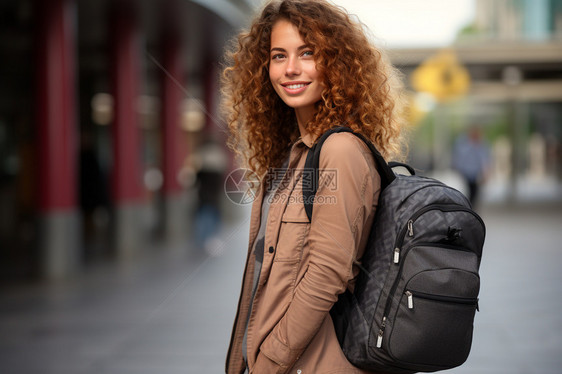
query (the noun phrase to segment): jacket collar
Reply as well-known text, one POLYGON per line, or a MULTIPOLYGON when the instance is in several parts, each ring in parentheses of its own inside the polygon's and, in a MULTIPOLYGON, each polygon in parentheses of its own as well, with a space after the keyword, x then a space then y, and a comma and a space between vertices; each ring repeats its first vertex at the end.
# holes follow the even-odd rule
POLYGON ((297 143, 297 145, 301 141, 309 148, 311 148, 317 139, 318 137, 319 136, 309 132, 302 136, 301 137, 297 143))

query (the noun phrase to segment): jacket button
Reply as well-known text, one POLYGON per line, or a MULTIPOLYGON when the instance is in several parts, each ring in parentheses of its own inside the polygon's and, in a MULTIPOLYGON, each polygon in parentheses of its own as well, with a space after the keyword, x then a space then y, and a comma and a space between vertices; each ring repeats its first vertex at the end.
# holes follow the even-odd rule
POLYGON ((274 248, 275 247, 271 246, 269 248, 269 253, 273 253, 274 252, 274 248))

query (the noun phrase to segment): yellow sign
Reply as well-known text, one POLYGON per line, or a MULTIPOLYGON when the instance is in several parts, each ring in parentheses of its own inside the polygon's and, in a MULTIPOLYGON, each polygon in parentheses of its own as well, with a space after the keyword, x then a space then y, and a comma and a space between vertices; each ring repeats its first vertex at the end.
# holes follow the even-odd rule
POLYGON ((470 77, 468 71, 459 63, 455 54, 449 50, 444 50, 426 60, 412 73, 411 82, 414 89, 421 92, 426 92, 431 94, 439 101, 444 101, 458 97, 466 93, 470 86, 470 77))

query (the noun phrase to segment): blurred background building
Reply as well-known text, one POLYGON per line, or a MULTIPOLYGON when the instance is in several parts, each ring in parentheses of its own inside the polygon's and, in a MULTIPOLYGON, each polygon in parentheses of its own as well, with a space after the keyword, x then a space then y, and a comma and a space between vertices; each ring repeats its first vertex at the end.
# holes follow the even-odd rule
POLYGON ((432 172, 446 178, 445 172, 450 169, 454 141, 471 127, 479 127, 484 139, 490 146, 491 160, 482 197, 486 202, 559 201, 562 197, 561 181, 562 165, 562 0, 476 0, 475 5, 475 19, 459 32, 455 41, 448 48, 405 48, 391 50, 392 61, 404 72, 411 90, 410 119, 412 127, 411 162, 422 171, 432 172))
POLYGON ((102 258, 128 259, 137 255, 146 243, 155 239, 186 240, 189 230, 190 191, 196 171, 189 157, 197 152, 198 145, 210 139, 224 143, 223 126, 217 117, 219 71, 225 44, 243 24, 255 5, 251 0, 178 1, 18 0, 0 2, 0 162, 0 280, 23 279, 33 277, 60 278, 80 271, 84 265, 102 258))
MULTIPOLYGON (((203 158, 198 152, 201 145, 221 144, 224 154, 213 158, 215 170, 229 171, 233 159, 224 146, 225 132, 217 111, 220 64, 226 42, 244 25, 262 1, 258 0, 102 0, 7 0, 0 2, 0 148, 0 281, 40 278, 56 279, 78 273, 95 261, 128 261, 146 250, 157 250, 155 243, 185 243, 193 239, 198 200, 197 175, 203 158)), ((482 194, 482 202, 513 203, 532 200, 562 201, 562 0, 476 0, 474 21, 465 26, 450 47, 390 48, 390 58, 404 74, 410 101, 408 106, 411 129, 410 162, 424 174, 439 175, 453 183, 460 183, 457 175, 451 171, 453 147, 457 138, 471 127, 478 126, 491 150, 491 162, 482 194)), ((335 1, 346 8, 346 1, 335 1)))

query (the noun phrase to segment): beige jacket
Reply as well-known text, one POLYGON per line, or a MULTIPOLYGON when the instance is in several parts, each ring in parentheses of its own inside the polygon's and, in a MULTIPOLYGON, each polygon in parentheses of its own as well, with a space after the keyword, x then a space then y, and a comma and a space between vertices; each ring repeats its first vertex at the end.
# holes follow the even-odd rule
POLYGON ((250 306, 255 259, 252 249, 260 225, 263 187, 253 204, 251 216, 249 248, 239 303, 226 363, 226 373, 231 374, 243 373, 246 367, 242 352, 242 346, 247 320, 247 354, 249 373, 254 374, 294 373, 301 374, 364 373, 351 365, 344 356, 337 341, 329 311, 340 293, 351 286, 359 270, 354 262, 363 252, 374 215, 380 189, 380 177, 376 171, 373 157, 365 144, 351 133, 338 133, 329 137, 324 144, 320 158, 321 180, 314 205, 311 225, 304 210, 301 182, 310 180, 303 169, 308 149, 315 139, 308 135, 294 144, 290 153, 288 172, 272 200, 266 228, 263 262, 250 318, 248 314, 250 306))

